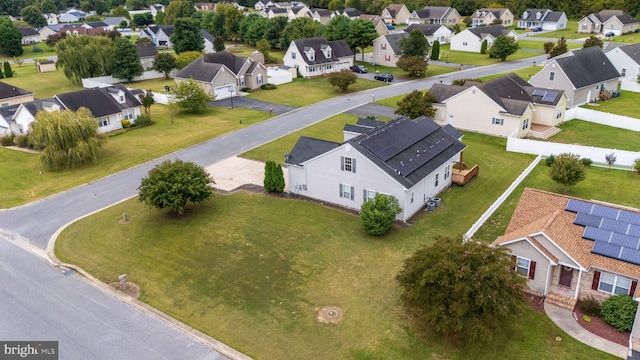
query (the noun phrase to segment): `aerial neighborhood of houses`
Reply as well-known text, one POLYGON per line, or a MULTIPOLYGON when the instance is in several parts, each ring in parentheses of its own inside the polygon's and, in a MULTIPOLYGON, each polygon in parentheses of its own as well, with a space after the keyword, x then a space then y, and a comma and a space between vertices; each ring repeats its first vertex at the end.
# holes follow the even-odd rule
MULTIPOLYGON (((464 140, 478 135, 506 143, 505 151, 539 156, 506 191, 522 194, 511 203, 513 214, 503 222, 502 232, 485 243, 511 252, 515 271, 526 277, 527 293, 550 305, 571 310, 586 297, 601 302, 613 295, 627 294, 640 303, 640 209, 597 200, 599 195, 585 190, 585 199, 519 185, 542 159, 568 153, 608 168, 640 171, 640 152, 575 144, 553 143, 553 139, 569 121, 577 119, 630 131, 640 131, 640 120, 597 110, 640 92, 640 21, 625 11, 611 8, 577 16, 549 8, 510 9, 486 2, 484 7, 460 11, 450 6, 427 6, 416 8, 400 3, 386 5, 375 14, 355 1, 325 9, 297 1, 284 2, 267 0, 188 3, 185 15, 174 19, 176 1, 132 7, 122 6, 101 13, 86 5, 38 15, 38 26, 31 25, 26 14, 10 16, 26 54, 3 58, 0 86, 0 138, 26 137, 41 114, 87 109, 95 119, 98 134, 124 134, 149 112, 148 95, 172 117, 183 115, 173 105, 182 101, 176 89, 188 85, 205 94, 206 107, 221 108, 242 128, 249 127, 232 109, 245 106, 271 120, 294 109, 292 98, 304 99, 327 88, 341 88, 321 100, 340 96, 354 108, 347 110, 353 121, 339 125, 343 129, 316 137, 299 135, 277 159, 284 169, 287 195, 353 213, 363 212, 363 206, 386 196, 396 198, 400 210, 392 216, 397 225, 411 229, 411 221, 434 212, 455 185, 469 193, 484 175, 478 165, 463 160, 482 156, 464 140), (67 73, 58 43, 67 39, 106 40, 105 35, 118 44, 127 38, 137 73, 117 76, 115 71, 73 78, 67 73), (42 79, 63 73, 75 86, 44 90, 31 82, 19 82, 28 67, 42 79), (277 100, 287 86, 302 84, 304 90, 277 100), (417 91, 425 97, 418 105, 404 101, 417 91), (610 151, 613 159, 587 159, 599 151, 610 151), (401 95, 393 108, 385 100, 392 92, 401 95), (421 107, 422 113, 411 117, 403 106, 421 107), (507 56, 493 54, 503 46, 513 49, 507 56), (414 47, 424 49, 419 56, 407 55, 414 47), (565 45, 564 51, 554 54, 552 49, 565 45), (479 70, 497 69, 487 76, 479 70), (161 68, 168 57, 169 68, 161 68)), ((636 321, 627 348, 640 352, 640 321, 636 321)), ((480 217, 480 227, 509 196, 507 192, 480 217)), ((470 240, 478 228, 472 227, 463 239, 470 240)), ((293 110, 299 116, 307 110, 300 108, 293 110)))

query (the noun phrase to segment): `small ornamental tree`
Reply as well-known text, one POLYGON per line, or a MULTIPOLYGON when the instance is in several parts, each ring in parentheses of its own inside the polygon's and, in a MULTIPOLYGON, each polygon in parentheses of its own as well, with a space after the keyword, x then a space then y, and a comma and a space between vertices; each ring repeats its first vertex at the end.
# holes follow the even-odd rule
POLYGON ((507 57, 517 52, 519 47, 516 39, 502 35, 499 35, 495 40, 493 44, 490 49, 490 53, 491 57, 498 58, 504 62, 507 57))
POLYGON ((549 54, 553 48, 554 47, 554 43, 552 42, 545 42, 543 45, 543 47, 545 54, 549 54))
POLYGON ((176 66, 176 58, 172 54, 168 53, 157 53, 154 59, 153 69, 164 74, 166 80, 170 79, 170 73, 176 66))
POLYGON ((411 56, 407 57, 403 56, 397 61, 396 66, 404 71, 408 72, 409 76, 413 78, 420 78, 426 76, 427 67, 428 65, 427 61, 421 58, 416 56, 411 56))
POLYGON ((603 41, 599 38, 593 35, 588 38, 585 41, 583 45, 583 48, 591 47, 593 46, 597 46, 601 48, 603 48, 603 41))
POLYGON ((486 54, 487 49, 488 45, 488 43, 487 39, 484 39, 481 44, 480 54, 486 54))
POLYGON ((265 165, 264 185, 265 191, 269 192, 282 193, 284 190, 285 184, 284 177, 281 165, 277 164, 273 161, 267 161, 265 165))
POLYGON ((553 47, 549 53, 549 57, 552 58, 565 53, 568 51, 568 46, 567 46, 565 37, 564 36, 559 39, 558 40, 557 44, 553 47))
POLYGON ((140 99, 144 108, 146 116, 150 118, 151 117, 150 112, 150 108, 155 102, 152 90, 150 89, 146 91, 144 95, 140 95, 140 99))
POLYGON ((435 110, 431 104, 436 101, 435 97, 428 92, 423 92, 416 90, 414 90, 397 103, 398 107, 395 112, 395 114, 404 115, 412 119, 422 116, 433 117, 435 114, 435 110))
MULTIPOLYGON (((611 168, 616 161, 617 159, 616 155, 612 152, 613 153, 607 154, 605 155, 605 159, 609 169, 611 168)), ((7 77, 9 77, 8 75, 7 77)))
POLYGON ((338 72, 333 72, 328 75, 328 81, 331 86, 338 87, 340 93, 346 91, 348 87, 356 82, 358 77, 354 73, 347 69, 343 69, 338 72))
POLYGON ((635 171, 640 173, 640 158, 636 158, 638 159, 635 159, 633 164, 633 168, 635 171))
POLYGON ((192 162, 186 162, 178 159, 174 161, 167 160, 156 166, 149 172, 147 177, 142 179, 142 184, 138 187, 139 195, 139 201, 147 205, 161 209, 167 208, 174 213, 182 214, 185 210, 187 202, 199 203, 209 199, 213 191, 210 185, 215 183, 214 181, 204 168, 192 162))
POLYGON ((174 88, 175 100, 179 107, 189 112, 200 112, 206 109, 212 99, 212 96, 191 78, 189 80, 178 82, 174 88))
POLYGON ((628 331, 632 329, 638 304, 631 296, 624 294, 611 296, 601 304, 601 314, 604 320, 609 324, 615 327, 619 332, 628 331))
POLYGON ((564 193, 566 194, 570 186, 572 186, 585 179, 586 175, 586 169, 584 165, 580 160, 579 156, 569 153, 563 153, 555 156, 553 163, 551 164, 549 173, 552 180, 564 186, 564 193))
POLYGON ((433 41, 433 45, 431 51, 430 59, 433 60, 439 60, 440 56, 440 44, 438 40, 433 41))
POLYGON ((507 322, 516 321, 522 313, 527 300, 523 292, 527 278, 513 270, 513 261, 507 249, 503 247, 491 247, 483 243, 473 241, 463 242, 442 236, 436 236, 432 244, 419 249, 405 261, 402 269, 396 278, 402 288, 401 299, 409 314, 415 318, 416 323, 432 332, 445 336, 452 336, 467 343, 481 343, 493 341, 497 329, 503 328, 507 322))
POLYGON ((3 72, 1 68, 0 70, 0 79, 4 78, 5 77, 3 72))
POLYGON ((213 47, 215 52, 220 52, 225 50, 225 45, 224 40, 222 36, 216 36, 214 40, 213 47))
POLYGON ((9 62, 7 61, 5 61, 3 67, 4 65, 4 73, 6 78, 10 78, 13 77, 13 72, 9 62))
POLYGON ((360 216, 363 226, 368 233, 374 235, 381 235, 387 232, 395 219, 396 215, 400 214, 402 210, 397 199, 392 196, 382 194, 378 194, 372 199, 370 199, 362 203, 361 207, 360 216))
POLYGON ((401 39, 398 45, 401 51, 402 56, 416 56, 420 58, 425 58, 428 53, 429 45, 427 40, 424 35, 423 31, 418 29, 414 29, 408 36, 401 39))
POLYGON ((203 53, 198 51, 188 51, 180 54, 176 56, 175 61, 175 68, 177 69, 181 69, 197 59, 198 58, 203 55, 203 53))

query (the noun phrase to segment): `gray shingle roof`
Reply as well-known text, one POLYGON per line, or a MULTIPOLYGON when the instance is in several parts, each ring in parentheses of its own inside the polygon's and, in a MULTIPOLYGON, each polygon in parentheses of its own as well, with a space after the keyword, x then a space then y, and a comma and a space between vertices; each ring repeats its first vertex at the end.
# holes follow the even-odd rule
POLYGON ((399 44, 401 40, 408 37, 410 33, 404 32, 400 32, 402 33, 395 33, 391 34, 383 35, 393 50, 395 54, 399 55, 400 53, 401 55, 401 49, 399 44))
POLYGON ((493 14, 496 18, 499 18, 502 14, 506 12, 508 10, 505 8, 480 8, 482 9, 478 9, 473 13, 472 18, 476 19, 480 19, 486 17, 489 13, 493 14))
POLYGON ((425 5, 424 10, 428 11, 428 18, 436 19, 440 19, 444 18, 450 14, 453 10, 451 7, 437 6, 426 6, 425 5))
POLYGON ((33 94, 33 92, 25 90, 15 86, 7 84, 3 82, 0 82, 0 99, 6 99, 14 97, 26 95, 31 94, 33 94))
POLYGON ((113 26, 119 26, 122 21, 124 20, 128 22, 124 17, 106 17, 103 21, 105 24, 113 26))
POLYGON ((572 51, 572 55, 554 59, 561 68, 576 89, 577 89, 597 83, 614 79, 620 77, 619 73, 604 53, 599 47, 596 46, 572 51))
POLYGON ((93 22, 88 22, 85 24, 92 28, 102 28, 110 26, 106 23, 102 21, 97 21, 93 22))
POLYGON ((206 31, 207 30, 201 29, 200 32, 203 38, 203 39, 207 40, 212 43, 215 41, 215 37, 206 31))
POLYGON ((158 52, 154 46, 150 43, 139 43, 135 44, 137 52, 138 57, 140 58, 155 57, 158 53, 158 52))
POLYGON ((631 44, 623 46, 618 47, 639 65, 640 63, 640 43, 634 43, 636 44, 631 44))
POLYGON ((309 160, 326 152, 334 149, 340 146, 340 143, 311 138, 305 136, 301 136, 296 143, 285 162, 287 164, 296 165, 300 165, 309 160))
POLYGON ((238 75, 248 58, 241 56, 236 56, 227 51, 222 51, 220 52, 206 54, 200 57, 179 71, 175 77, 188 79, 192 78, 195 80, 207 82, 212 82, 223 65, 236 75, 238 75))
POLYGON ((338 57, 353 56, 353 52, 346 41, 347 40, 342 40, 328 41, 324 38, 320 37, 315 38, 292 40, 298 49, 305 62, 310 65, 334 62, 338 61, 338 57), (322 45, 328 45, 332 48, 331 58, 326 58, 321 49, 322 45), (305 52, 305 48, 312 48, 315 52, 315 59, 310 61, 305 52))
POLYGON ((171 36, 171 33, 172 35, 174 29, 174 25, 152 25, 147 27, 147 30, 151 31, 156 36, 161 29, 167 36, 171 36))
POLYGON ((140 101, 128 90, 122 85, 115 85, 110 87, 86 89, 78 91, 56 95, 55 98, 65 107, 76 112, 80 107, 84 107, 90 110, 93 116, 97 118, 121 112, 124 109, 139 106, 141 105, 140 101), (123 90, 126 101, 122 104, 119 103, 108 93, 114 90, 123 90))
POLYGON ((501 25, 491 25, 493 26, 488 26, 473 28, 468 28, 467 30, 474 34, 479 38, 483 38, 483 35, 488 34, 495 38, 499 36, 508 34, 511 30, 501 25))
POLYGON ((17 28, 18 32, 20 33, 22 37, 29 36, 35 36, 39 35, 39 32, 32 28, 17 28))
POLYGON ((543 19, 544 22, 555 22, 559 21, 562 16, 564 13, 565 12, 556 11, 552 11, 548 13, 547 14, 543 19))
POLYGON ((435 97, 437 103, 441 103, 446 100, 452 97, 465 90, 468 86, 445 85, 443 84, 433 84, 431 88, 429 89, 429 93, 435 97))
POLYGON ((432 34, 444 25, 438 24, 412 24, 407 27, 403 30, 407 33, 409 33, 415 29, 419 29, 419 30, 423 31, 424 35, 427 36, 434 35, 432 34))
POLYGON ((422 19, 426 19, 430 18, 430 11, 428 10, 424 10, 425 9, 421 10, 416 10, 414 11, 418 18, 422 19))
POLYGON ((624 24, 635 23, 639 21, 630 15, 626 13, 621 10, 602 10, 597 13, 592 13, 596 18, 602 22, 605 22, 611 18, 615 16, 624 24))

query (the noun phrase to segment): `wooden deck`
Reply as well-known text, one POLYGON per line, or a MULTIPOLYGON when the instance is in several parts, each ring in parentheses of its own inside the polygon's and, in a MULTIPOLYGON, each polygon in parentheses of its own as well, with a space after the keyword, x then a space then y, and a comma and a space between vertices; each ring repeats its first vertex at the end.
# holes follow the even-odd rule
POLYGON ((470 181, 476 176, 478 175, 479 171, 479 167, 476 165, 469 169, 467 169, 467 164, 462 163, 461 167, 459 163, 454 166, 452 170, 452 183, 462 186, 466 185, 470 181))

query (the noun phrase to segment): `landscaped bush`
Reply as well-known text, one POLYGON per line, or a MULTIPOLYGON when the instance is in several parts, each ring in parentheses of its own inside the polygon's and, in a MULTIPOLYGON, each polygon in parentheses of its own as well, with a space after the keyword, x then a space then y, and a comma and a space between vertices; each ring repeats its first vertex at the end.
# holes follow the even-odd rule
POLYGON ((587 158, 582 158, 581 160, 582 164, 586 167, 590 167, 593 163, 593 161, 591 159, 587 158))
POLYGON ((601 304, 601 314, 603 319, 609 324, 615 327, 619 332, 631 330, 634 322, 637 307, 638 303, 634 301, 632 297, 628 295, 621 294, 610 297, 601 304))
POLYGON ((259 87, 263 90, 273 90, 277 88, 278 87, 274 84, 264 84, 259 87))
POLYGON ((552 166, 555 161, 555 156, 552 154, 545 158, 545 164, 550 167, 551 166, 552 166))
POLYGON ((11 134, 1 138, 0 143, 3 146, 13 146, 14 144, 14 136, 15 135, 11 134))
POLYGON ((600 316, 601 312, 601 305, 599 301, 595 299, 591 294, 589 297, 580 300, 579 303, 580 307, 585 314, 591 316, 600 316))
POLYGON ((633 168, 636 172, 640 172, 640 158, 634 160, 633 168))
POLYGON ((253 92, 253 90, 247 87, 241 88, 241 91, 244 92, 249 93, 253 92))
POLYGON ((123 128, 129 128, 131 125, 130 120, 126 119, 124 119, 123 118, 122 123, 123 128))
POLYGON ((141 127, 152 125, 153 123, 150 117, 146 115, 140 115, 136 118, 135 125, 141 127))
POLYGON ((467 82, 476 82, 481 83, 483 82, 482 79, 478 78, 463 78, 461 79, 455 79, 452 81, 452 85, 462 86, 467 82))
POLYGON ((18 146, 23 148, 27 148, 30 147, 30 141, 27 135, 19 135, 14 138, 14 144, 18 146))

